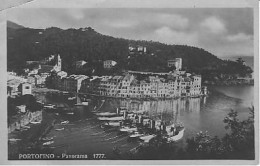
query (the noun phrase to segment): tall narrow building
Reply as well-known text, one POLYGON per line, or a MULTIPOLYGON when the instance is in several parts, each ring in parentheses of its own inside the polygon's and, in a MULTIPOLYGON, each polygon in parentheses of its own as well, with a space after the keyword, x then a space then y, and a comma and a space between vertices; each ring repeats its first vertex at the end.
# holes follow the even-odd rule
POLYGON ((57 72, 61 71, 62 65, 62 61, 60 55, 58 54, 57 56, 56 63, 54 67, 54 70, 57 72))

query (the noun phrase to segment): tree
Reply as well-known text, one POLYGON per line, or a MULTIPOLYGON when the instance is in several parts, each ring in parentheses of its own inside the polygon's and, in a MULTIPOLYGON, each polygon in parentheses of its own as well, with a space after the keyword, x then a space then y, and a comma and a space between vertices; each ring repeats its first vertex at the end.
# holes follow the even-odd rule
POLYGON ((250 115, 247 120, 240 121, 237 116, 238 115, 236 111, 232 110, 228 114, 223 121, 226 125, 225 129, 229 132, 221 139, 216 136, 212 138, 207 132, 199 132, 193 137, 186 140, 187 144, 186 148, 180 148, 173 144, 166 141, 163 137, 162 133, 157 133, 157 137, 147 146, 141 148, 137 154, 133 155, 133 159, 254 159, 254 107, 249 109, 250 115))
POLYGON ((226 159, 254 159, 254 106, 248 110, 250 110, 250 115, 247 120, 241 121, 237 117, 238 115, 236 111, 232 110, 228 114, 225 118, 223 122, 226 123, 225 129, 229 132, 221 139, 215 137, 213 138, 208 135, 207 132, 202 132, 198 133, 195 137, 187 139, 188 144, 186 150, 189 155, 193 159, 219 159, 217 158, 226 159))

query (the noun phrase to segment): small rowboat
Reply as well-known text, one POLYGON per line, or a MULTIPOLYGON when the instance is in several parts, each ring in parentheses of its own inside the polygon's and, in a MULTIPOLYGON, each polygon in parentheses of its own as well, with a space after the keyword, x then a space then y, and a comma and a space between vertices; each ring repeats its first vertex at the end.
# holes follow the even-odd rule
POLYGON ((46 146, 54 143, 54 141, 50 141, 43 143, 44 146, 46 146))
POLYGON ((65 129, 66 128, 61 128, 57 129, 54 130, 58 131, 61 131, 65 129))

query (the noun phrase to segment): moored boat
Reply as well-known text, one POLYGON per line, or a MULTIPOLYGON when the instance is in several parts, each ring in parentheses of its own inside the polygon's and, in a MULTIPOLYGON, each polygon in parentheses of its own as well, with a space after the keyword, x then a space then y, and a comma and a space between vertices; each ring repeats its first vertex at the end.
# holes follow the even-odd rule
POLYGON ((62 121, 61 124, 68 124, 69 122, 67 119, 66 121, 62 121))
POLYGON ((126 132, 130 133, 135 132, 137 131, 137 127, 134 127, 124 126, 118 130, 121 132, 126 132))
POLYGON ((40 121, 36 121, 32 122, 29 123, 33 124, 40 124, 42 122, 40 121))
POLYGON ((176 135, 170 136, 167 138, 167 142, 175 142, 183 138, 184 133, 185 129, 186 128, 183 128, 179 131, 178 132, 176 135))
POLYGON ((65 129, 66 128, 61 128, 57 129, 54 130, 58 131, 61 131, 65 129))
POLYGON ((86 105, 87 106, 88 105, 88 101, 84 101, 83 100, 82 105, 86 105))
POLYGON ((106 126, 117 127, 121 126, 122 122, 120 121, 110 121, 103 124, 106 126))
POLYGON ((117 114, 118 113, 108 112, 100 112, 98 113, 94 113, 98 116, 116 116, 117 114))
POLYGON ((154 135, 145 135, 140 137, 140 140, 144 141, 144 143, 149 143, 152 139, 156 137, 156 135, 152 134, 154 135))
POLYGON ((44 105, 44 108, 49 109, 55 109, 56 107, 56 106, 52 104, 51 104, 44 105))
POLYGON ((69 112, 65 114, 71 115, 74 115, 74 112, 69 112))
POLYGON ((124 117, 120 116, 118 117, 98 117, 98 120, 105 121, 120 121, 124 120, 124 117))
POLYGON ((54 141, 49 141, 42 144, 45 146, 50 145, 54 143, 54 141))
POLYGON ((9 140, 11 142, 21 141, 21 139, 12 138, 7 140, 9 140))
POLYGON ((41 139, 44 141, 49 141, 53 140, 53 137, 46 137, 41 139))
POLYGON ((135 132, 135 133, 129 136, 129 138, 138 138, 144 135, 145 134, 138 133, 140 132, 135 132))
POLYGON ((75 100, 77 98, 75 97, 68 97, 68 100, 75 100))

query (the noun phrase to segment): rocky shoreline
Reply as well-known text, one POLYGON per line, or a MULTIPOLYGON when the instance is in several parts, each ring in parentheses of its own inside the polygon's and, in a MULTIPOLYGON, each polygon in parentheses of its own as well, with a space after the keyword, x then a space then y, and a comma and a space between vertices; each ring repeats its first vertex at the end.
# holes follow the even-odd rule
POLYGON ((202 84, 204 85, 209 86, 215 86, 213 85, 222 86, 241 86, 254 85, 254 80, 252 79, 245 81, 236 80, 220 81, 206 81, 202 84))
POLYGON ((20 153, 25 153, 28 151, 37 151, 37 152, 42 149, 38 149, 37 146, 42 137, 48 133, 53 126, 55 122, 55 119, 50 115, 43 111, 43 119, 41 124, 34 124, 30 125, 30 129, 29 129, 26 131, 19 131, 13 132, 8 135, 8 138, 16 138, 21 139, 21 141, 13 142, 8 142, 8 159, 18 159, 19 152, 20 153))

